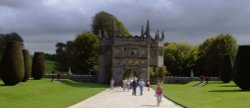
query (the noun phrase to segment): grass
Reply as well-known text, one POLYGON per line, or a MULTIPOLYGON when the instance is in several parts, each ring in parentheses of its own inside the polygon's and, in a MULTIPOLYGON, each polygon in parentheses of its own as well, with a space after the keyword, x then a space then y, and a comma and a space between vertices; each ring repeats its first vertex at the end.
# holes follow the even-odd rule
POLYGON ((24 83, 20 83, 15 86, 4 86, 2 81, 0 81, 0 108, 65 108, 90 97, 102 91, 107 88, 107 85, 92 83, 82 83, 74 82, 70 80, 62 80, 62 83, 50 82, 50 79, 43 79, 41 80, 28 80, 28 81, 24 83))
POLYGON ((47 60, 45 60, 45 73, 51 73, 54 69, 55 71, 54 67, 55 61, 47 60))
POLYGON ((167 84, 163 85, 164 91, 164 95, 174 101, 189 108, 246 108, 250 106, 250 101, 249 103, 250 97, 250 91, 246 92, 247 91, 241 91, 233 82, 226 84, 224 84, 218 81, 211 81, 207 86, 201 87, 192 87, 193 85, 199 83, 197 82, 192 82, 184 85, 178 84, 167 84))

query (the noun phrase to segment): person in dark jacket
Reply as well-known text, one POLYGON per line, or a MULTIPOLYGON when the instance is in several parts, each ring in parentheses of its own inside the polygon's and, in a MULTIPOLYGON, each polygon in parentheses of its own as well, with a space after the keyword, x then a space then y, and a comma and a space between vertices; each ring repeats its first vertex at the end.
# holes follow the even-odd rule
POLYGON ((137 85, 137 81, 134 79, 131 84, 132 88, 132 95, 136 96, 136 91, 137 85))

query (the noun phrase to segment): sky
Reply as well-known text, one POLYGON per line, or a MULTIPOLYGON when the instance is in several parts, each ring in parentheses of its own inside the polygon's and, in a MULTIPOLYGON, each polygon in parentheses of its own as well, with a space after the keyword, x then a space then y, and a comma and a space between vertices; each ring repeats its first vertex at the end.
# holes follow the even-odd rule
POLYGON ((29 49, 31 53, 38 51, 41 51, 47 53, 55 53, 55 44, 58 42, 65 42, 74 39, 79 33, 91 31, 92 20, 95 14, 101 11, 105 11, 117 17, 127 28, 133 35, 139 35, 141 27, 141 25, 145 25, 147 20, 150 20, 151 33, 152 37, 158 29, 165 32, 165 37, 164 42, 185 42, 194 45, 198 45, 208 38, 223 33, 230 33, 235 37, 239 45, 243 45, 250 44, 250 0, 0 0, 0 34, 6 34, 12 32, 18 33, 24 40, 25 48, 29 49))

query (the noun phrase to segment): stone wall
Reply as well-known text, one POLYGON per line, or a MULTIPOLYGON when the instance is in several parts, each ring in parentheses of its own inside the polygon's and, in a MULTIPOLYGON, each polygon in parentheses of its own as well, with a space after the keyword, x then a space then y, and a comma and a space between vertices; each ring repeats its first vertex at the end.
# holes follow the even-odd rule
MULTIPOLYGON (((68 79, 78 82, 97 82, 97 76, 95 75, 70 75, 62 74, 61 77, 61 79, 68 79)), ((47 74, 43 77, 47 78, 51 78, 51 74, 47 74)))
MULTIPOLYGON (((97 76, 95 75, 69 75, 63 74, 62 76, 61 74, 61 79, 68 79, 78 82, 97 82, 97 76)), ((166 84, 183 84, 193 81, 200 81, 200 78, 198 77, 192 77, 194 78, 188 77, 181 77, 171 76, 167 76, 164 82, 166 84)), ((217 77, 212 77, 208 80, 211 81, 219 81, 221 80, 217 77)), ((152 84, 156 84, 157 82, 158 81, 154 78, 151 78, 151 82, 152 84)), ((51 78, 51 74, 47 74, 43 77, 47 78, 51 78)))

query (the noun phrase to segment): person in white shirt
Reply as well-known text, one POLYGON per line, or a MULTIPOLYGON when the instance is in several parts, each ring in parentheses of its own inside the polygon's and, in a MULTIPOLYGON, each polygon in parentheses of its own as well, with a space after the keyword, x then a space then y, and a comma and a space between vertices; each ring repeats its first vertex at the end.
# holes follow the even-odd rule
POLYGON ((140 94, 141 95, 143 95, 143 88, 145 84, 145 83, 142 78, 139 82, 140 94))

